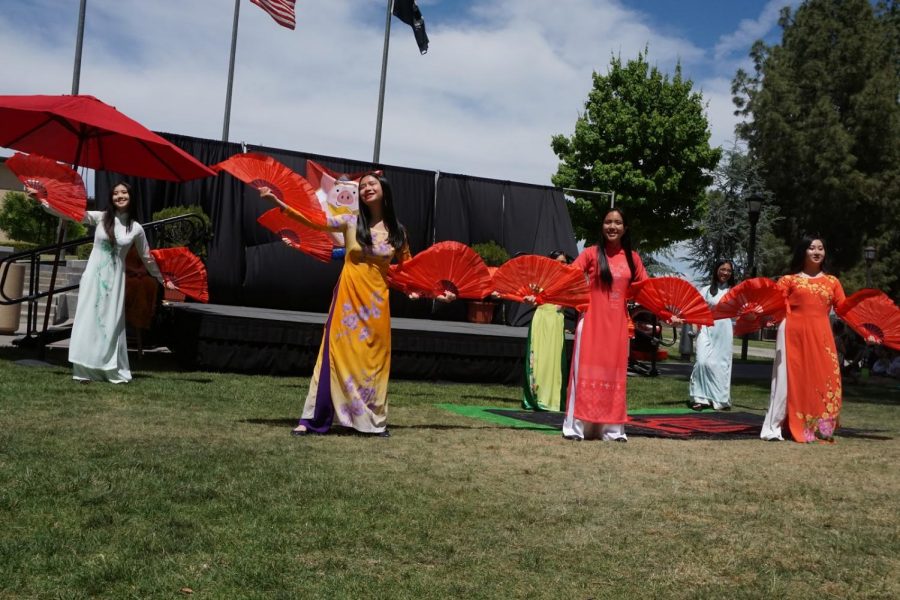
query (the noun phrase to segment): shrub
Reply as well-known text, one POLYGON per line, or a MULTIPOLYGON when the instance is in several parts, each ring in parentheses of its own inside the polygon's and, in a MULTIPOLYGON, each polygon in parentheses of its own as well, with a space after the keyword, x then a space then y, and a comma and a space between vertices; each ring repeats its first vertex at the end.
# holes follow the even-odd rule
POLYGON ((166 226, 158 232, 156 239, 156 246, 162 248, 186 246, 195 254, 202 258, 206 257, 208 244, 212 238, 212 231, 211 222, 209 218, 199 205, 192 205, 188 206, 172 206, 153 213, 152 220, 156 221, 188 214, 194 214, 200 217, 203 222, 201 230, 197 231, 193 220, 180 222, 166 226))
MULTIPOLYGON (((10 192, 5 193, 3 205, 0 209, 0 227, 13 241, 28 242, 40 246, 56 243, 56 232, 59 219, 43 210, 39 203, 27 197, 23 192, 10 192)), ((75 239, 86 235, 87 229, 81 224, 66 220, 66 239, 75 239)))
POLYGON ((489 241, 484 243, 473 244, 471 247, 484 261, 487 266, 494 267, 498 267, 509 260, 510 256, 505 249, 494 241, 489 241))

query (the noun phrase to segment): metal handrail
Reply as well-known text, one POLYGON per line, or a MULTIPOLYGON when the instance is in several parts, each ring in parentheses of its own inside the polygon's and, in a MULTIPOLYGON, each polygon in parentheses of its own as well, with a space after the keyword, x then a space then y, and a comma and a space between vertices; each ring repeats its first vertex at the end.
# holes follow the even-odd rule
MULTIPOLYGON (((12 305, 28 302, 28 313, 26 337, 32 337, 37 328, 37 302, 44 297, 49 298, 54 295, 77 289, 80 283, 39 291, 40 267, 42 263, 40 259, 41 254, 49 254, 64 250, 78 247, 86 243, 92 243, 94 239, 93 234, 84 237, 64 242, 60 245, 54 244, 14 253, 0 260, 0 305, 12 305), (4 291, 9 269, 3 265, 26 262, 30 263, 30 274, 27 287, 28 293, 18 298, 10 298, 4 291)), ((143 224, 142 227, 151 238, 157 234, 163 239, 167 238, 166 228, 182 222, 191 225, 188 233, 189 245, 199 241, 205 234, 206 225, 200 215, 189 213, 143 224)))

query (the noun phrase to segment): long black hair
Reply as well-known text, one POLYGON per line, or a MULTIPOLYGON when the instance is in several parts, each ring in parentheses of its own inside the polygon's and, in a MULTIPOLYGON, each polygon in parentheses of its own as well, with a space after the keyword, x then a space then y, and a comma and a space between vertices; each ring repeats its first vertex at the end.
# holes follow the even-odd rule
POLYGON ((823 238, 816 234, 804 234, 795 247, 790 265, 790 273, 799 273, 804 267, 806 256, 806 252, 814 240, 818 240, 822 243, 825 253, 825 258, 822 263, 822 272, 825 272, 828 261, 827 247, 823 238))
POLYGON ((558 260, 559 256, 564 256, 566 264, 570 264, 573 259, 567 254, 562 250, 554 250, 548 254, 548 257, 554 260, 558 260))
POLYGON ((102 225, 108 237, 110 242, 113 246, 117 245, 115 234, 115 217, 117 210, 112 200, 115 189, 120 186, 125 187, 129 195, 129 203, 124 215, 124 220, 127 232, 131 232, 132 223, 140 219, 140 214, 139 204, 134 196, 133 187, 126 182, 121 181, 113 185, 110 191, 109 207, 105 212, 102 219, 102 225))
POLYGON ((601 287, 610 288, 613 282, 613 278, 605 252, 606 240, 603 234, 602 225, 608 215, 614 212, 619 213, 625 228, 621 238, 621 246, 625 253, 626 260, 630 270, 631 281, 635 279, 636 268, 634 262, 630 234, 625 213, 619 208, 611 208, 604 215, 601 225, 601 233, 600 240, 597 245, 597 249, 599 268, 597 271, 597 282, 601 287))
MULTIPOLYGON (((359 178, 360 184, 365 177, 372 177, 378 180, 382 188, 383 198, 382 218, 388 232, 390 245, 396 250, 400 250, 406 242, 406 231, 396 216, 394 208, 392 189, 388 179, 382 174, 375 172, 370 172, 359 178)), ((371 246, 372 240, 369 223, 371 219, 371 213, 360 197, 356 233, 357 239, 362 245, 371 246)))
POLYGON ((732 273, 726 284, 729 288, 735 286, 734 264, 732 260, 728 259, 717 259, 712 269, 710 281, 710 294, 714 296, 719 290, 719 285, 717 271, 718 273, 719 268, 725 264, 731 265, 732 273))

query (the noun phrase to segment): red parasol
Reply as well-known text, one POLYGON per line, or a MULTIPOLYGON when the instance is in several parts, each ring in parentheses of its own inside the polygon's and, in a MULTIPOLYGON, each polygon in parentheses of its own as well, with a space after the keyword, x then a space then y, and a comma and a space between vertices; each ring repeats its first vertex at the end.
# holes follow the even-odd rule
POLYGON ((151 250, 151 254, 154 258, 165 280, 170 281, 183 293, 201 302, 208 302, 208 292, 207 273, 201 259, 184 247, 175 247, 155 250, 151 250))
POLYGON ((734 335, 741 336, 757 330, 763 327, 775 324, 784 319, 788 309, 785 293, 772 279, 758 277, 745 280, 727 292, 719 301, 712 311, 714 319, 736 319, 734 330, 734 335))
POLYGON ((438 242, 400 265, 392 265, 389 272, 389 281, 392 286, 406 293, 415 292, 427 297, 436 297, 450 291, 460 298, 479 299, 483 297, 490 280, 487 268, 479 255, 466 245, 455 241, 438 242))
POLYGON ((891 300, 888 296, 879 290, 871 289, 863 289, 850 296, 836 308, 837 315, 866 340, 874 338, 875 342, 889 347, 895 350, 900 350, 900 310, 891 300))
POLYGON ((287 216, 278 208, 274 208, 267 211, 257 219, 258 223, 281 237, 285 244, 322 262, 330 262, 334 245, 332 240, 327 233, 306 226, 294 219, 287 216))
POLYGON ((211 167, 218 172, 225 171, 240 180, 257 189, 267 186, 278 199, 300 213, 312 222, 321 225, 326 225, 326 215, 320 205, 314 189, 307 180, 270 156, 258 153, 244 153, 235 155, 211 167))
POLYGON ((695 288, 686 280, 675 277, 656 277, 632 285, 629 292, 636 302, 643 306, 664 320, 669 320, 674 316, 680 318, 688 323, 710 326, 714 324, 712 314, 706 302, 695 288))
POLYGON ((172 181, 183 181, 215 175, 210 169, 181 149, 93 96, 80 95, 46 96, 8 96, 0 96, 0 146, 41 155, 80 166, 134 176, 172 181))
POLYGON ((23 184, 36 190, 38 200, 45 202, 59 213, 79 223, 84 219, 86 207, 86 192, 84 183, 80 175, 72 169, 53 160, 37 155, 28 155, 17 153, 6 161, 7 166, 23 184))
POLYGON ((589 288, 583 272, 578 268, 563 264, 551 258, 537 255, 525 255, 511 259, 498 268, 492 279, 491 291, 497 291, 502 298, 522 303, 525 296, 534 296, 536 304, 555 304, 585 310, 589 302, 589 288))

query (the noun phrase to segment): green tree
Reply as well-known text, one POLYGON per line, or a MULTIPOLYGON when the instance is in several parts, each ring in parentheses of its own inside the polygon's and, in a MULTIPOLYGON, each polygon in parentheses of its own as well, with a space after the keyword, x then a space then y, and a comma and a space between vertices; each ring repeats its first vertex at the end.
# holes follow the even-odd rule
POLYGON ((774 233, 774 228, 780 219, 778 207, 771 202, 772 195, 765 190, 757 165, 750 156, 735 149, 726 152, 723 159, 713 173, 714 183, 700 207, 701 216, 697 225, 698 234, 689 243, 691 267, 701 274, 710 273, 715 261, 721 258, 731 259, 734 263, 737 279, 749 278, 749 235, 750 225, 746 201, 751 194, 763 197, 763 205, 757 227, 757 241, 754 261, 759 276, 773 276, 782 274, 788 263, 790 250, 774 233))
MULTIPOLYGON (((34 243, 38 245, 48 245, 56 242, 56 233, 59 219, 43 210, 39 203, 29 198, 22 192, 7 192, 4 197, 3 205, 0 209, 0 229, 4 230, 12 240, 34 243)), ((83 225, 66 220, 66 239, 73 239, 84 236, 87 230, 83 225)))
POLYGON ((748 118, 737 127, 760 166, 760 172, 784 218, 775 228, 779 236, 791 245, 804 232, 820 234, 827 240, 832 268, 855 286, 863 279, 862 248, 874 244, 879 252, 875 283, 896 295, 900 292, 900 130, 900 21, 897 2, 883 1, 874 6, 869 0, 807 0, 793 12, 787 7, 781 13, 782 42, 768 47, 760 41, 752 47, 753 73, 738 71, 732 85, 737 113, 748 118))
MULTIPOLYGON (((628 212, 633 236, 644 251, 651 252, 692 236, 697 204, 711 180, 708 173, 718 162, 722 151, 709 145, 710 134, 701 94, 692 90, 692 82, 683 78, 679 64, 672 79, 647 63, 645 51, 623 65, 620 57, 612 57, 607 75, 593 73, 593 86, 585 105, 585 112, 577 119, 573 136, 557 135, 552 138, 552 148, 561 161, 552 182, 559 187, 616 192, 616 203, 628 212)), ((608 200, 590 196, 568 204, 576 237, 587 240, 597 239, 608 200)))

